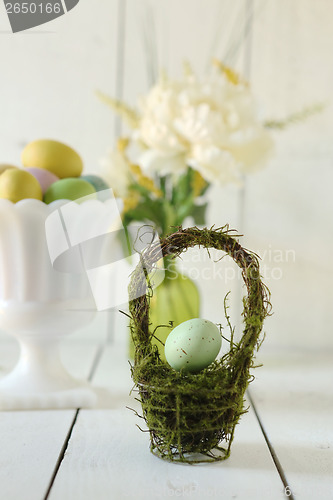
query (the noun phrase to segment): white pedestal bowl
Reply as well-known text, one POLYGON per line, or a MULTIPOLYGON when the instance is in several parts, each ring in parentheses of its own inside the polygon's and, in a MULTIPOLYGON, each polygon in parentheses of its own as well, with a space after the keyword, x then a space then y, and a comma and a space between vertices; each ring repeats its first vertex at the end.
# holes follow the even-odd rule
MULTIPOLYGON (((82 261, 80 245, 71 245, 71 235, 66 234, 66 228, 53 236, 59 247, 52 253, 45 228, 46 219, 52 214, 56 215, 54 220, 58 219, 59 208, 68 202, 62 200, 48 205, 36 200, 28 199, 15 204, 5 200, 0 200, 0 329, 13 336, 19 341, 21 350, 19 361, 12 371, 0 380, 0 410, 93 407, 98 397, 87 381, 74 379, 65 369, 59 357, 59 342, 64 336, 85 325, 92 320, 96 312, 96 306, 82 261), (58 253, 61 257, 68 255, 66 272, 57 269, 55 257, 58 253), (62 247, 67 247, 73 252, 68 251, 60 255, 62 247)), ((80 216, 71 220, 71 228, 82 226, 84 214, 83 205, 92 203, 86 200, 80 207, 80 216)), ((95 214, 86 205, 86 213, 95 214)), ((96 228, 97 224, 90 220, 90 224, 96 228)), ((66 257, 61 265, 66 268, 66 257)))

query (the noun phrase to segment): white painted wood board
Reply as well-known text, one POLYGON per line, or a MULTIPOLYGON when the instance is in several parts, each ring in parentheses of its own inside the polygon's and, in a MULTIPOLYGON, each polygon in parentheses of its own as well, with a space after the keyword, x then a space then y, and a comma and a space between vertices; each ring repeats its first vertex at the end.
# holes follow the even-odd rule
POLYGON ((251 391, 257 410, 269 439, 281 463, 290 486, 296 498, 307 500, 315 498, 329 499, 333 497, 333 352, 319 353, 313 350, 313 353, 285 354, 281 356, 267 356, 263 358, 264 366, 256 371, 256 379, 251 391))
MULTIPOLYGON (((58 457, 74 417, 76 410, 62 410, 54 411, 0 412, 0 497, 7 500, 37 500, 42 498, 45 494, 52 476, 58 457)), ((90 370, 96 351, 96 344, 83 344, 74 343, 65 345, 62 354, 64 364, 73 375, 79 377, 87 377, 90 370)), ((0 343, 0 362, 7 372, 17 358, 18 352, 16 344, 12 342, 0 343)))
MULTIPOLYGON (((267 168, 248 178, 246 199, 247 213, 246 246, 262 254, 270 246, 278 250, 295 249, 296 261, 281 264, 283 278, 271 283, 279 313, 271 319, 271 333, 269 342, 282 343, 297 348, 300 343, 313 344, 311 335, 304 336, 304 325, 318 329, 318 338, 323 346, 332 346, 332 337, 324 325, 333 321, 328 295, 333 275, 330 259, 333 249, 331 226, 332 212, 332 143, 333 115, 330 103, 333 80, 333 67, 330 63, 333 46, 331 23, 333 8, 332 0, 295 0, 232 2, 225 0, 194 1, 100 0, 97 9, 94 2, 81 2, 68 14, 34 30, 16 34, 10 33, 4 5, 0 6, 0 16, 2 72, 0 106, 3 119, 0 125, 1 161, 19 163, 21 150, 25 142, 37 137, 47 136, 68 142, 82 154, 87 170, 98 172, 98 161, 114 143, 114 115, 93 93, 98 88, 115 96, 119 90, 123 98, 133 104, 139 95, 146 92, 150 83, 147 77, 147 52, 144 48, 143 19, 151 5, 156 17, 156 30, 159 64, 176 76, 180 72, 182 59, 189 58, 200 73, 212 55, 222 57, 230 34, 240 29, 246 4, 253 3, 256 12, 251 45, 251 61, 250 81, 263 116, 280 118, 320 100, 328 103, 324 112, 284 132, 275 134, 276 150, 267 168), (119 40, 125 38, 124 76, 118 71, 119 40), (124 32, 119 22, 119 5, 125 6, 126 24, 124 32), (284 307, 284 298, 289 291, 294 299, 294 308, 284 307), (319 233, 321 244, 321 258, 317 256, 319 233), (216 30, 218 34, 215 51, 213 41, 216 30), (293 335, 289 335, 286 325, 291 327, 293 335)), ((208 195, 209 202, 208 225, 229 222, 237 228, 237 188, 213 188, 208 195)), ((214 289, 204 287, 207 297, 208 310, 216 309, 214 289)), ((243 50, 236 65, 243 68, 243 50)))
MULTIPOLYGON (((116 400, 117 408, 112 409, 80 411, 67 451, 50 494, 50 500, 80 498, 80 500, 95 498, 100 500, 145 498, 154 500, 168 496, 189 497, 200 500, 206 497, 252 499, 264 498, 283 499, 283 486, 272 460, 256 419, 252 410, 244 416, 237 428, 231 456, 227 461, 208 465, 191 466, 168 463, 157 458, 149 452, 149 440, 148 435, 139 431, 135 424, 143 425, 141 421, 129 410, 123 407, 128 403, 128 390, 132 386, 120 356, 113 345, 105 351, 105 355, 96 374, 95 381, 100 384, 104 381, 112 392, 117 382, 119 391, 123 390, 123 402, 118 391, 116 400), (118 357, 118 367, 109 361, 118 357), (111 382, 107 379, 112 373, 111 382)), ((138 408, 132 399, 130 406, 138 408)))
MULTIPOLYGON (((270 248, 282 256, 282 261, 278 262, 266 255, 262 264, 271 269, 277 266, 276 277, 281 272, 281 278, 274 279, 271 272, 267 283, 272 291, 272 298, 275 314, 267 322, 268 330, 267 343, 278 348, 282 345, 298 350, 306 345, 308 349, 320 347, 333 348, 333 337, 328 327, 333 322, 333 311, 331 305, 331 285, 333 277, 333 266, 330 258, 333 250, 333 234, 332 229, 333 199, 331 194, 333 146, 332 136, 333 122, 331 99, 333 83, 333 66, 329 63, 333 49, 332 23, 333 3, 329 0, 308 1, 298 0, 291 2, 287 0, 269 1, 254 0, 255 7, 263 6, 260 16, 254 27, 251 56, 251 86, 256 96, 263 117, 280 119, 321 101, 327 104, 323 112, 285 130, 274 132, 275 150, 274 155, 265 169, 247 179, 246 247, 256 251, 261 255, 270 248), (286 258, 286 251, 292 249, 296 258, 286 258)), ((216 214, 219 207, 216 203, 216 214)))
POLYGON ((91 173, 97 170, 99 159, 112 144, 114 128, 114 118, 108 108, 99 102, 95 92, 98 88, 114 95, 117 70, 118 0, 99 0, 98 3, 89 1, 80 1, 73 10, 49 23, 24 32, 12 34, 6 14, 4 3, 0 4, 0 28, 1 34, 0 57, 3 63, 0 102, 1 114, 5 118, 0 125, 1 162, 20 164, 20 152, 26 143, 38 138, 53 138, 69 144, 82 155, 86 173, 91 173))

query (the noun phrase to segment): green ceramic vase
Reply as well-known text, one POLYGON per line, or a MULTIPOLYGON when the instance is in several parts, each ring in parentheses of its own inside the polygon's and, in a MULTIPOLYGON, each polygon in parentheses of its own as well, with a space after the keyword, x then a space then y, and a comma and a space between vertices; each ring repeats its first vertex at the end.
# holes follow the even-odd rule
MULTIPOLYGON (((165 258, 164 263, 165 274, 164 279, 160 285, 153 291, 153 295, 150 302, 150 312, 151 332, 158 326, 154 335, 161 341, 160 343, 157 339, 153 339, 153 343, 157 345, 162 359, 165 359, 163 345, 172 329, 184 321, 194 318, 200 317, 200 296, 197 286, 190 278, 179 272, 175 259, 165 258), (172 327, 168 326, 159 326, 160 325, 169 325, 172 321, 172 327)), ((130 357, 134 358, 134 347, 131 339, 130 342, 130 357)))

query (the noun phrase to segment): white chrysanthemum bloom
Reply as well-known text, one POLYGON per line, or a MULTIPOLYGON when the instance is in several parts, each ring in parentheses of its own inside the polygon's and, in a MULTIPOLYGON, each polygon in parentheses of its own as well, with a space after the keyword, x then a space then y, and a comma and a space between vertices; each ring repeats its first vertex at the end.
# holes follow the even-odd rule
POLYGON ((246 84, 231 82, 225 74, 220 72, 207 78, 201 82, 193 75, 187 76, 181 82, 163 81, 154 86, 148 94, 140 100, 140 116, 139 125, 134 134, 135 138, 144 144, 147 148, 140 159, 140 164, 145 171, 162 175, 169 173, 182 173, 188 164, 198 170, 207 181, 224 183, 238 180, 242 173, 246 173, 258 168, 267 158, 272 148, 272 141, 268 133, 257 119, 255 103, 249 88, 246 84))
POLYGON ((239 162, 241 171, 246 174, 253 172, 263 167, 265 163, 269 158, 273 149, 273 142, 271 136, 263 127, 254 125, 253 127, 235 132, 236 133, 230 135, 228 146, 235 159, 239 162))
POLYGON ((117 149, 116 149, 109 152, 108 156, 104 157, 100 162, 101 168, 101 175, 113 190, 117 197, 125 198, 128 193, 128 189, 132 179, 129 163, 124 156, 124 154, 117 149))
POLYGON ((183 108, 181 116, 180 116, 174 120, 174 126, 180 136, 184 138, 187 141, 188 145, 207 144, 205 145, 219 144, 223 144, 223 138, 226 138, 228 133, 227 127, 221 113, 212 109, 208 104, 204 103, 196 106, 188 106, 183 108))
POLYGON ((241 178, 239 165, 233 156, 229 151, 220 149, 216 146, 204 147, 201 145, 197 145, 193 147, 191 158, 188 160, 188 164, 193 168, 199 171, 202 176, 209 182, 224 184, 231 182, 238 184, 241 184, 241 178))
POLYGON ((160 151, 152 149, 147 149, 140 157, 140 165, 143 170, 150 176, 157 172, 162 176, 170 174, 178 175, 186 172, 188 165, 187 159, 185 154, 177 153, 169 153, 171 154, 161 153, 160 151))
POLYGON ((173 125, 174 120, 178 112, 178 97, 182 87, 177 83, 170 82, 166 83, 164 82, 154 86, 146 97, 142 97, 139 101, 139 107, 141 115, 140 123, 138 131, 138 135, 140 139, 148 148, 162 151, 166 153, 177 152, 183 151, 185 148, 175 131, 173 125))

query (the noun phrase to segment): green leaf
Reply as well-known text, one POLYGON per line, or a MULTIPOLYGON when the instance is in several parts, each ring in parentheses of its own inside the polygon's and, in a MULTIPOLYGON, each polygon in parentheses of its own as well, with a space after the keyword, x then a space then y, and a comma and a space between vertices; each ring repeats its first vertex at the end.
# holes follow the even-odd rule
POLYGON ((177 210, 176 215, 177 213, 176 223, 177 225, 181 225, 186 217, 190 216, 192 213, 194 205, 194 201, 193 197, 190 197, 180 205, 177 210))
POLYGON ((177 183, 173 186, 172 195, 172 201, 171 199, 173 205, 178 206, 182 205, 184 201, 186 201, 191 194, 192 190, 191 185, 193 174, 193 170, 190 168, 188 168, 185 174, 179 177, 177 183))
POLYGON ((164 197, 166 194, 166 188, 167 176, 161 176, 163 177, 159 177, 160 188, 163 194, 164 197))
POLYGON ((136 191, 146 198, 150 200, 151 199, 152 191, 147 188, 138 184, 139 183, 134 183, 129 186, 131 190, 136 191))
POLYGON ((138 206, 133 209, 126 212, 125 216, 124 223, 128 224, 135 221, 145 223, 143 222, 147 222, 154 223, 154 224, 159 232, 161 227, 163 227, 164 219, 165 218, 164 211, 163 200, 159 199, 154 200, 147 200, 139 203, 138 206))
POLYGON ((129 223, 126 224, 124 219, 123 222, 124 231, 119 231, 117 235, 118 238, 122 247, 123 252, 124 256, 130 256, 132 252, 131 253, 132 244, 131 237, 128 230, 128 225, 129 223))
POLYGON ((203 196, 209 188, 210 187, 210 183, 207 182, 205 186, 203 188, 200 193, 200 196, 203 196))
POLYGON ((175 208, 168 200, 164 199, 163 208, 163 217, 164 215, 162 229, 163 234, 167 234, 171 231, 171 227, 177 224, 177 211, 176 213, 175 208))
POLYGON ((200 205, 194 205, 193 208, 192 213, 190 214, 193 218, 195 224, 198 225, 205 225, 206 221, 206 211, 208 206, 208 202, 204 204, 200 205))

